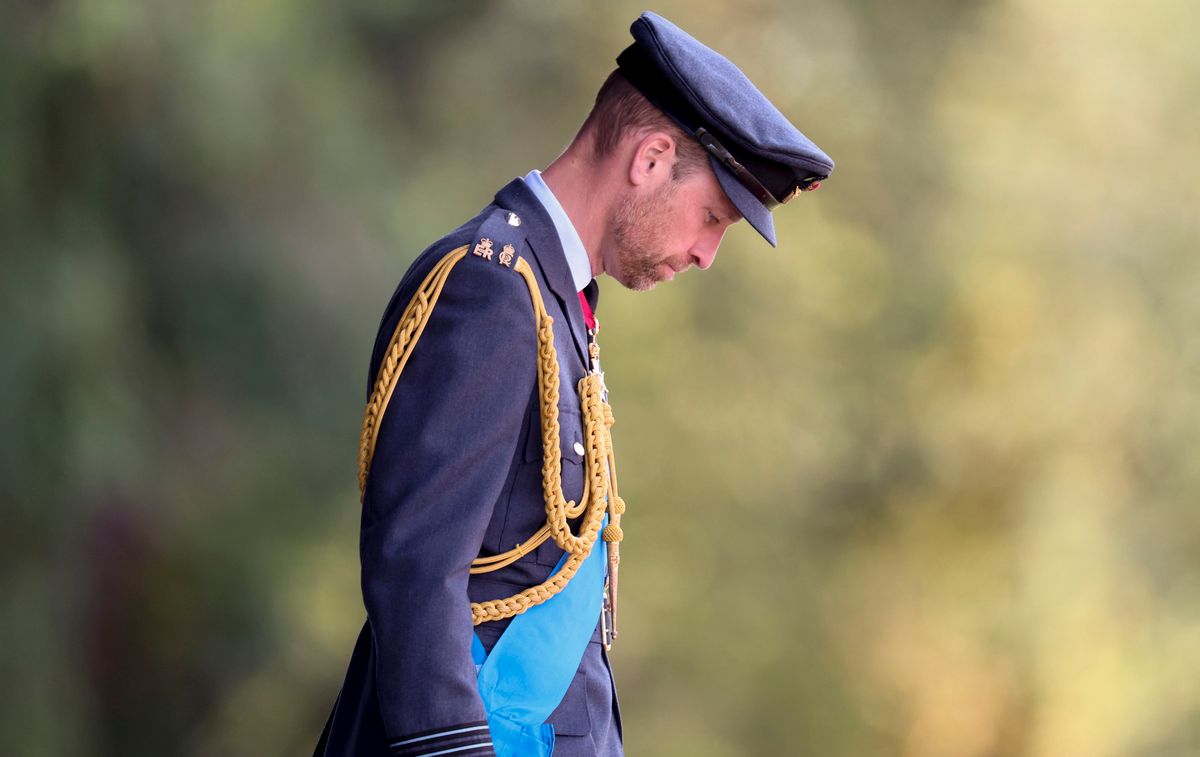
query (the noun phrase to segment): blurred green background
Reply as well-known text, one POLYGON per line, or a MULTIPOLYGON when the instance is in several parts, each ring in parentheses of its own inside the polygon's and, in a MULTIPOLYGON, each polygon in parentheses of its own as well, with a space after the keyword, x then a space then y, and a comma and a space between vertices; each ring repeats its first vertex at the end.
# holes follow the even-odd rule
MULTIPOLYGON (((732 230, 715 267, 640 296, 603 281, 604 349, 618 422, 614 430, 627 502, 621 641, 613 653, 631 756, 727 755, 1165 757, 1200 754, 1200 70, 1200 6, 1190 1, 665 1, 655 8, 733 60, 839 164, 824 188, 777 212, 781 249, 770 251, 744 223, 732 230)), ((15 755, 309 755, 339 688, 363 612, 358 583, 355 459, 369 353, 380 313, 405 267, 425 245, 481 208, 508 179, 550 162, 575 132, 643 5, 615 3, 212 0, 11 0, 0 6, 0 446, 0 675, 0 752, 15 755)))

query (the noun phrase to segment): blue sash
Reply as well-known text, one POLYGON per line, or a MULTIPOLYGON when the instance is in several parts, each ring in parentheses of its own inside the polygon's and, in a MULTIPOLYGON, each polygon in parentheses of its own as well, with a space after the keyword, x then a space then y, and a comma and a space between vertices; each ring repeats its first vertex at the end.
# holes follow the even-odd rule
MULTIPOLYGON (((596 544, 575 575, 558 594, 514 617, 488 655, 478 637, 474 637, 472 652, 478 671, 478 685, 486 711, 495 751, 498 757, 550 757, 554 747, 554 729, 546 720, 561 702, 578 669, 599 617, 602 605, 604 577, 607 571, 607 549, 602 539, 597 538, 596 544)), ((564 555, 554 570, 558 571, 569 556, 564 555)))

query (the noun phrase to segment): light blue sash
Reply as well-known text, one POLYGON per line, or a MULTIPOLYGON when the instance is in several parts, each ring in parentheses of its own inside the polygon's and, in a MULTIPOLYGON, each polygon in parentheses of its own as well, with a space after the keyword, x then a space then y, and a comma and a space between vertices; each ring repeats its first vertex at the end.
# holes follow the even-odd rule
MULTIPOLYGON (((486 710, 494 747, 498 757, 550 757, 554 747, 554 729, 546 720, 561 702, 579 666, 600 615, 607 567, 606 544, 598 537, 596 544, 575 575, 558 594, 514 617, 488 655, 478 637, 474 637, 472 653, 478 672, 479 689, 486 710)), ((554 570, 558 571, 567 558, 565 554, 554 570)))

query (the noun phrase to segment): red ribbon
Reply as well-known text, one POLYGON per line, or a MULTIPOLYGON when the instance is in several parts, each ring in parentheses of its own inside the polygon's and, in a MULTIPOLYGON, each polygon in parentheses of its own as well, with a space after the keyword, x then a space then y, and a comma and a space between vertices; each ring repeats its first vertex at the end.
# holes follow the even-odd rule
POLYGON ((593 312, 582 290, 578 294, 586 324, 589 330, 593 331, 597 331, 597 322, 593 312))

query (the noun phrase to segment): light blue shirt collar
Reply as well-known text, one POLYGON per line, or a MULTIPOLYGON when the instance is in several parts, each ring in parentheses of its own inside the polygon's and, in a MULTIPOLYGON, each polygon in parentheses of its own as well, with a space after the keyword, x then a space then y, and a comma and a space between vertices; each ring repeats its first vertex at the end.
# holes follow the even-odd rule
POLYGON ((591 264, 586 249, 574 226, 559 202, 542 177, 539 170, 534 169, 524 176, 523 180, 546 210, 554 225, 571 272, 574 286, 577 291, 582 291, 592 279, 591 264))

